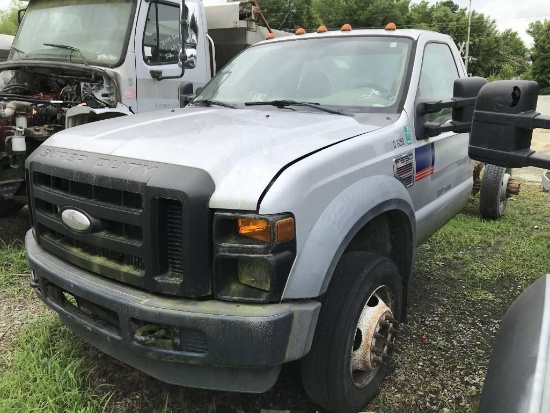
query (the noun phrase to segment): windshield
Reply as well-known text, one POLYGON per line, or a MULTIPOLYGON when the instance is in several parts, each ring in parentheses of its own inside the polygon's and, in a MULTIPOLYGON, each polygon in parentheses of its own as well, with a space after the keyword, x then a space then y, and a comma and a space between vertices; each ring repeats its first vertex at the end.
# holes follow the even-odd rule
POLYGON ((112 67, 120 65, 123 60, 127 45, 127 35, 134 16, 134 0, 86 0, 82 1, 66 0, 31 0, 10 52, 9 60, 35 59, 58 60, 112 67))
POLYGON ((310 102, 328 106, 344 107, 357 112, 396 112, 400 102, 404 87, 412 41, 406 38, 356 37, 342 37, 295 40, 264 44, 251 47, 237 57, 220 71, 216 77, 196 96, 196 101, 207 100, 236 104, 285 100, 300 102, 310 102))

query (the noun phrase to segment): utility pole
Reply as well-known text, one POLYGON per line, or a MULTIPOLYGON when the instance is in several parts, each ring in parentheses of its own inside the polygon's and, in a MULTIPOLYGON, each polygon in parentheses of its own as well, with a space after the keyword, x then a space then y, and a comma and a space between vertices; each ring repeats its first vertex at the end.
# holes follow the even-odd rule
POLYGON ((287 14, 281 23, 281 24, 279 28, 280 31, 286 21, 288 18, 288 31, 290 32, 294 29, 296 28, 295 23, 293 17, 296 11, 292 2, 292 0, 288 0, 288 12, 287 14))
POLYGON ((468 75, 469 52, 470 37, 471 25, 471 20, 472 10, 471 1, 473 0, 469 0, 468 22, 467 38, 466 45, 465 60, 465 64, 466 74, 468 75))

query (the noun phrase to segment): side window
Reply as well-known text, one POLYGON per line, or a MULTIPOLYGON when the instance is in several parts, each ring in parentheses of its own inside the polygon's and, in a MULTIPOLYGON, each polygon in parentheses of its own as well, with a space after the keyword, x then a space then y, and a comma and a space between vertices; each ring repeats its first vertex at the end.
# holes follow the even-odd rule
MULTIPOLYGON (((424 98, 436 101, 441 100, 447 100, 452 98, 454 82, 459 76, 457 67, 451 51, 447 45, 439 43, 431 43, 426 46, 422 66, 418 93, 418 97, 424 98)), ((428 115, 428 121, 443 122, 451 116, 452 109, 443 109, 442 111, 428 115)))
POLYGON ((180 48, 179 27, 179 7, 154 2, 150 4, 143 39, 143 54, 145 63, 149 65, 153 65, 174 64, 178 63, 178 53, 180 48))

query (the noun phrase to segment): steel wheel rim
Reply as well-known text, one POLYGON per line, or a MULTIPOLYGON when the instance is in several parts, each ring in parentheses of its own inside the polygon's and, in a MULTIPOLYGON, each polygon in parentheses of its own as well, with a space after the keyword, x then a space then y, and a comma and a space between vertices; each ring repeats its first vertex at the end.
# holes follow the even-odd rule
POLYGON ((511 171, 510 169, 506 169, 501 182, 501 185, 499 193, 499 209, 501 214, 503 213, 506 207, 507 201, 507 189, 508 183, 511 177, 511 171))
POLYGON ((359 317, 355 331, 350 360, 350 373, 353 384, 357 388, 364 388, 371 382, 382 365, 389 361, 390 356, 397 330, 397 322, 394 318, 392 312, 393 302, 391 290, 386 286, 379 286, 366 301, 359 317))

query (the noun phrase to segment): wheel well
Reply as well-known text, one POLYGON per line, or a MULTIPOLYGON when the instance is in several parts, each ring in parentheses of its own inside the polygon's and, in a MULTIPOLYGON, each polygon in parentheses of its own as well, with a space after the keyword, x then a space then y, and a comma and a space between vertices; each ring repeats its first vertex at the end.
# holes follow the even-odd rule
POLYGON ((412 229, 408 216, 404 212, 397 210, 393 210, 382 213, 365 224, 355 235, 349 243, 343 253, 354 251, 362 251, 371 252, 391 259, 397 266, 402 278, 402 283, 405 289, 411 274, 414 256, 414 245, 412 229))

